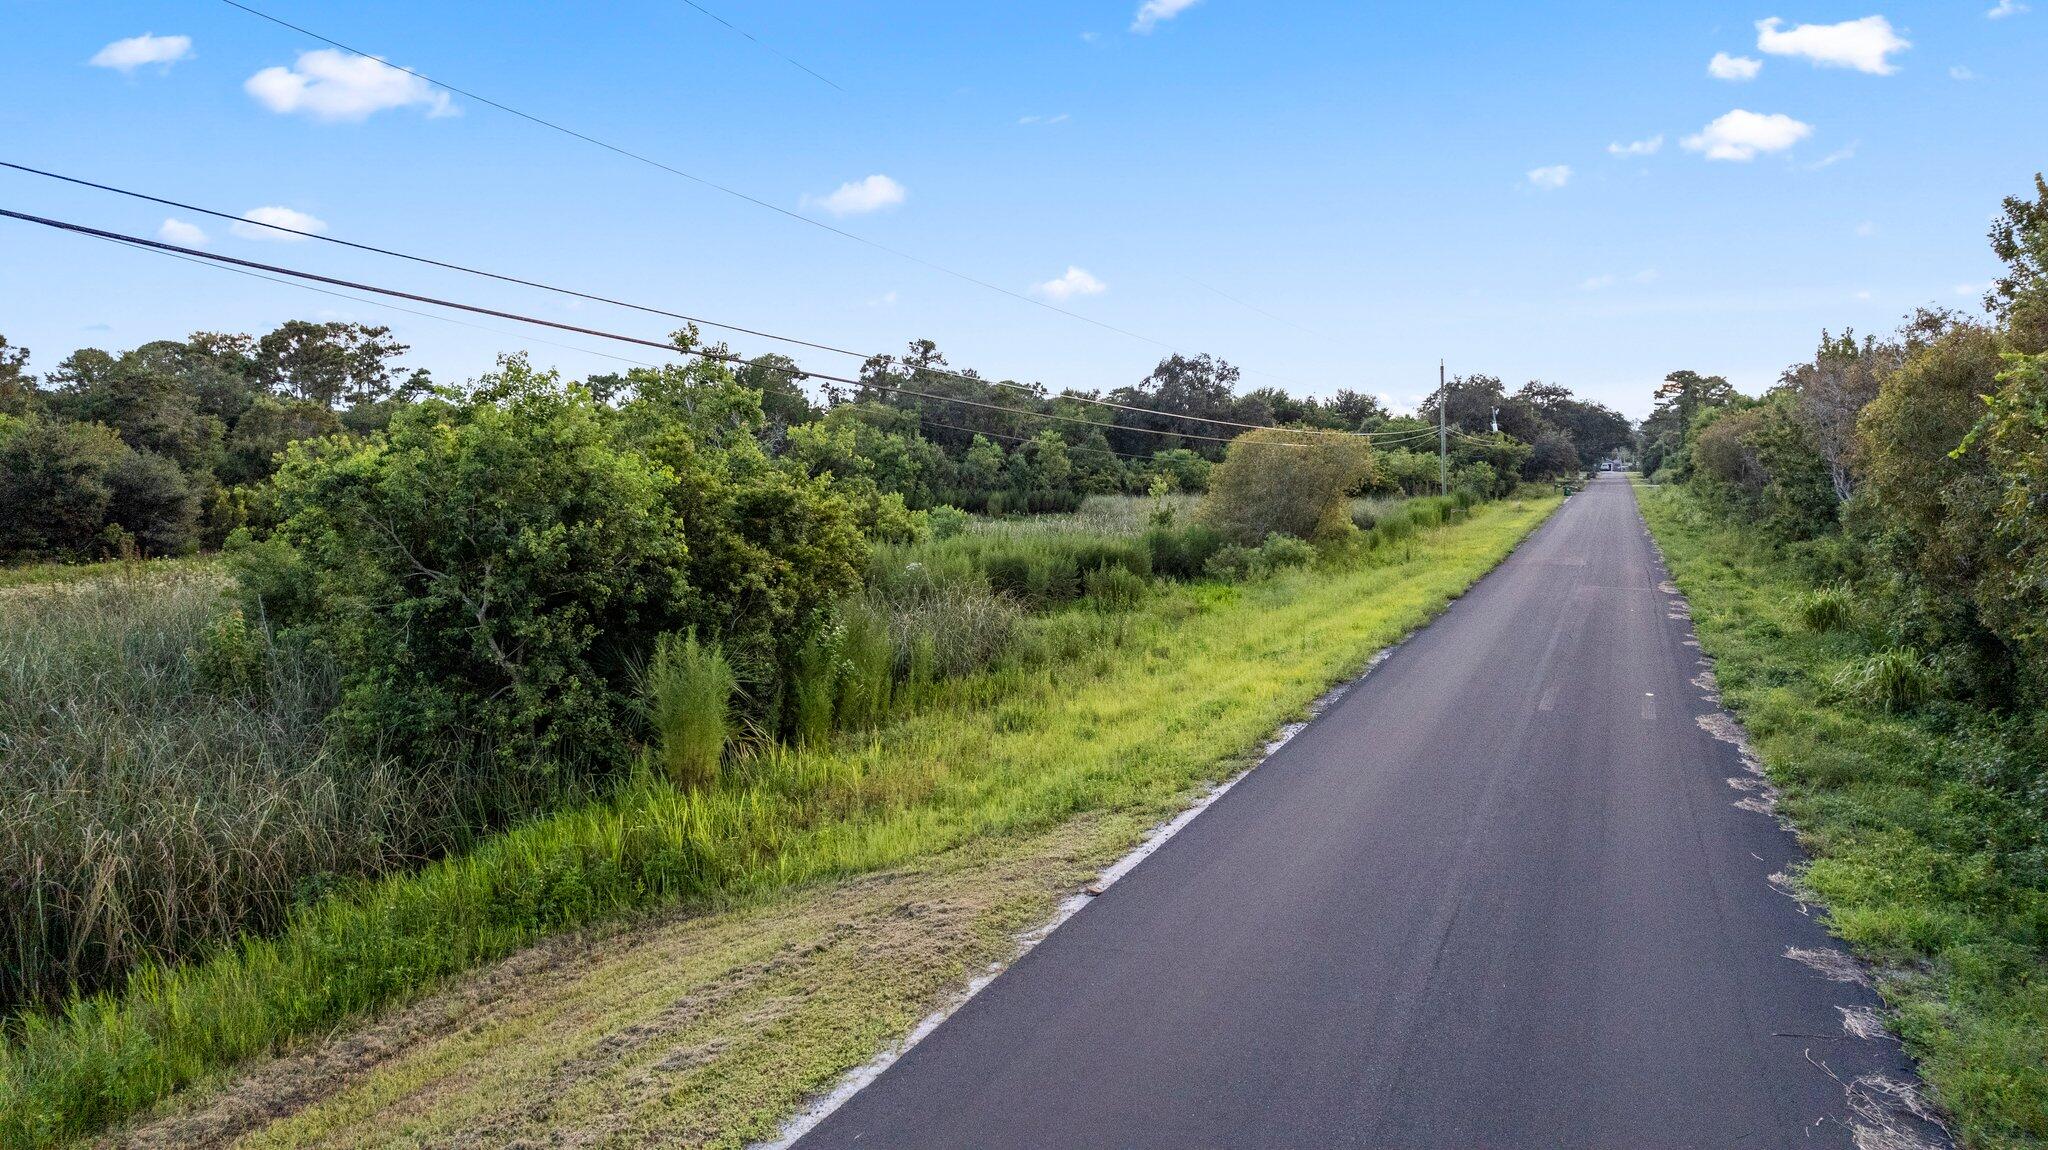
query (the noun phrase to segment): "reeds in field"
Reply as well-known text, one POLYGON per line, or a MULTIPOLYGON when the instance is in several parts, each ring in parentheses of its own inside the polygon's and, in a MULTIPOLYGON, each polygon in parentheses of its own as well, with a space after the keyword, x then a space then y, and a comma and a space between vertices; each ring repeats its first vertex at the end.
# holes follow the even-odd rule
POLYGON ((658 765, 670 781, 683 789, 701 789, 715 784, 732 730, 732 700, 738 685, 736 673, 716 644, 701 643, 693 633, 685 635, 666 634, 658 637, 654 657, 645 674, 642 687, 658 765))
POLYGON ((346 758, 328 740, 320 720, 334 702, 335 679, 319 658, 284 650, 252 657, 261 625, 235 620, 221 575, 201 567, 8 589, 0 616, 0 1010, 111 984, 140 961, 186 957, 216 940, 277 926, 290 906, 347 876, 368 874, 451 845, 462 820, 448 786, 427 787, 390 764, 346 758))
POLYGON ((897 656, 890 634, 888 614, 865 601, 854 600, 842 612, 838 640, 838 680, 836 689, 835 720, 840 729, 861 729, 874 725, 886 714, 891 700, 897 656))
POLYGON ((820 745, 830 737, 836 696, 838 634, 828 629, 813 636, 798 649, 785 673, 785 694, 788 710, 786 726, 790 741, 799 747, 820 745))

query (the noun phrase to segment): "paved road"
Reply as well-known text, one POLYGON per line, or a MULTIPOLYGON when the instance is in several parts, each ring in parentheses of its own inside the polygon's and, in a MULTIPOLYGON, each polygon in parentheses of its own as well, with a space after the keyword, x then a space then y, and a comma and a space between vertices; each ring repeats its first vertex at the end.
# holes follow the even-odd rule
POLYGON ((1834 947, 1815 919, 1766 880, 1798 857, 1794 843, 1761 806, 1735 745, 1716 739, 1683 602, 1671 592, 1625 481, 1605 478, 1574 498, 1509 560, 1165 846, 1042 943, 798 1143, 803 1148, 1318 1146, 1415 1147, 1849 1147, 1857 1126, 1943 1146, 1940 1134, 1887 1102, 1913 1075, 1894 1042, 1846 1035, 1843 1010, 1876 1005, 1871 991, 1785 953, 1834 947))

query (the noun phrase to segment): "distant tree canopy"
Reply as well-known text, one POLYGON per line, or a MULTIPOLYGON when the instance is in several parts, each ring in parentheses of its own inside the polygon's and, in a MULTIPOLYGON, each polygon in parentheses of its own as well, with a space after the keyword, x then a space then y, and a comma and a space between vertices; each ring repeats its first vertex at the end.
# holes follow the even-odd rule
POLYGON ((1549 480, 1575 470, 1597 468, 1601 461, 1634 442, 1635 429, 1624 415, 1602 404, 1577 399, 1565 386, 1532 380, 1511 394, 1497 376, 1473 375, 1452 378, 1417 411, 1417 419, 1428 426, 1438 423, 1438 402, 1444 403, 1444 426, 1479 438, 1501 433, 1532 450, 1512 461, 1496 458, 1485 461, 1512 479, 1549 480))
POLYGON ((391 403, 424 391, 424 374, 400 375, 393 361, 407 350, 382 327, 291 321, 261 338, 200 331, 184 341, 155 341, 118 354, 85 347, 64 358, 41 381, 29 374, 27 350, 0 344, 0 489, 16 497, 0 502, 0 561, 28 558, 84 558, 135 553, 161 556, 219 544, 253 509, 246 491, 272 475, 279 451, 301 439, 381 427, 391 403), (41 521, 45 507, 63 508, 56 520, 41 521))
MULTIPOLYGON (((581 386, 592 402, 632 422, 660 421, 723 450, 741 437, 834 483, 870 539, 906 539, 919 531, 920 513, 942 506, 1003 515, 1073 510, 1092 494, 1206 490, 1239 432, 1272 426, 1390 437, 1365 487, 1380 494, 1436 491, 1440 472, 1426 418, 1392 416, 1381 401, 1357 389, 1338 389, 1330 398, 1298 397, 1271 385, 1243 391, 1238 367, 1213 355, 1168 355, 1137 383, 1103 392, 1052 392, 1040 383, 990 379, 955 364, 929 339, 865 361, 854 383, 817 389, 795 360, 773 353, 738 361, 723 344, 705 344, 694 325, 672 335, 677 351, 707 353, 720 362, 592 375, 581 386)), ((279 511, 269 480, 294 444, 330 439, 369 440, 389 433, 397 417, 412 407, 459 397, 401 363, 408 349, 385 326, 292 320, 261 336, 207 331, 118 352, 79 348, 39 379, 29 373, 27 351, 0 341, 0 438, 12 443, 9 485, 53 499, 75 478, 61 523, 38 523, 30 502, 0 510, 0 560, 170 553, 219 546, 240 526, 268 531, 279 511), (32 461, 28 443, 54 453, 32 461)), ((1534 382, 1509 395, 1493 376, 1454 379, 1449 389, 1451 483, 1476 494, 1494 495, 1596 463, 1629 441, 1627 420, 1556 385, 1534 382)))

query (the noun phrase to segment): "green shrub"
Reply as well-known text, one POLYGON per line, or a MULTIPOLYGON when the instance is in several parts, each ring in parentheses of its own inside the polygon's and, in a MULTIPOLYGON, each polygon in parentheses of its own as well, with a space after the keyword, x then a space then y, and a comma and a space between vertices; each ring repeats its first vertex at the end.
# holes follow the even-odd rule
POLYGON ((1258 550, 1258 563, 1264 572, 1269 573, 1307 565, 1316 557, 1316 550, 1306 541, 1291 536, 1275 534, 1269 536, 1258 550))
POLYGON ((1059 604, 1078 598, 1083 593, 1082 572, 1075 554, 1063 549, 1049 549, 1033 558, 1034 569, 1043 572, 1042 576, 1034 576, 1034 581, 1043 588, 1036 597, 1039 606, 1059 604))
POLYGON ((1248 548, 1232 545, 1221 548, 1209 560, 1206 571, 1211 577, 1234 581, 1264 578, 1283 570, 1308 564, 1316 557, 1315 548, 1303 540, 1275 533, 1257 547, 1248 548))
POLYGON ((267 686, 268 645, 263 635, 251 630, 242 611, 232 607, 212 620, 201 633, 198 649, 187 653, 192 662, 200 688, 219 697, 260 700, 267 686))
POLYGON ((1148 589, 1148 581, 1120 566, 1110 566, 1088 572, 1085 577, 1086 595, 1101 608, 1114 611, 1131 610, 1142 601, 1148 589))
POLYGON ((983 568, 991 589, 998 593, 1009 595, 1021 601, 1042 599, 1047 588, 1047 569, 1042 563, 1035 563, 1030 555, 1012 552, 1004 552, 988 556, 983 568))
POLYGON ((1850 625, 1854 609, 1854 599, 1848 587, 1840 585, 1812 589, 1799 596, 1794 604, 1797 615, 1807 629, 1817 632, 1841 631, 1850 625))
POLYGON ((1150 551, 1140 543, 1122 540, 1097 539, 1082 541, 1073 548, 1073 561, 1076 568, 1084 575, 1114 567, 1121 569, 1140 579, 1150 578, 1152 571, 1152 557, 1150 551))
POLYGON ((694 632, 684 635, 666 634, 659 637, 643 685, 644 702, 655 741, 655 756, 662 773, 680 789, 705 789, 716 783, 725 750, 732 735, 731 703, 738 684, 733 668, 716 645, 700 643, 694 632))
POLYGON ((1401 542, 1410 538, 1415 534, 1415 521, 1406 511, 1379 519, 1372 531, 1372 542, 1376 547, 1401 542))
POLYGON ((1401 514, 1406 500, 1399 496, 1378 496, 1351 499, 1349 506, 1350 517, 1354 526, 1363 532, 1370 532, 1384 517, 1401 514))
POLYGON ((1143 536, 1153 572, 1161 576, 1181 580, 1195 580, 1205 575, 1209 561, 1225 543, 1224 535, 1212 528, 1199 524, 1180 529, 1155 528, 1143 536))
POLYGON ((1256 550, 1232 544, 1220 548, 1211 556, 1205 567, 1205 574, 1209 577, 1233 582, 1246 580, 1252 577, 1256 561, 1256 550))
POLYGON ((1211 471, 1209 490, 1201 506, 1200 519, 1239 545, 1253 546, 1274 532, 1306 539, 1333 538, 1351 529, 1347 494, 1370 482, 1375 473, 1372 450, 1365 438, 1328 433, 1316 434, 1264 427, 1236 437, 1224 461, 1211 471))
POLYGON ((633 667, 649 658, 655 635, 695 627, 735 658, 762 659, 802 639, 828 604, 854 588, 864 547, 851 507, 822 479, 807 478, 769 458, 745 427, 704 426, 727 397, 715 381, 636 375, 641 394, 624 414, 601 406, 584 390, 512 359, 460 401, 432 400, 401 409, 376 440, 295 443, 275 481, 284 518, 275 535, 292 555, 266 566, 295 585, 253 587, 271 625, 335 653, 347 682, 337 716, 359 745, 393 752, 412 766, 479 761, 500 772, 542 776, 618 769, 636 732, 633 667))
POLYGON ((1859 659, 1835 678, 1835 687, 1854 698, 1891 712, 1907 710, 1922 704, 1932 696, 1937 679, 1931 663, 1912 648, 1893 648, 1859 659))
POLYGON ((945 540, 961 534, 966 530, 971 520, 971 516, 967 512, 949 505, 940 505, 929 509, 927 515, 931 538, 935 540, 945 540))

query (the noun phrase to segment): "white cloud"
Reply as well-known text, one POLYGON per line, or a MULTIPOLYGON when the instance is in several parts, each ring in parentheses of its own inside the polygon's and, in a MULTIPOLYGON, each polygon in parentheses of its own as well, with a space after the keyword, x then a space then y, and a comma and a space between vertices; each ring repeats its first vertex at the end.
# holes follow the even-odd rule
POLYGON ((1953 290, 1956 295, 1963 296, 1973 296, 1982 294, 1988 286, 1983 284, 1960 283, 1953 286, 1953 290))
POLYGON ((870 213, 902 204, 907 199, 907 188, 884 174, 872 174, 861 180, 843 184, 831 193, 822 197, 805 196, 802 201, 803 205, 820 207, 833 215, 840 216, 870 213))
POLYGON ((186 247, 199 247, 205 245, 208 238, 205 232, 198 226, 175 218, 166 218, 158 230, 158 237, 165 242, 186 247))
POLYGON ((2017 0, 1998 0, 1996 6, 1986 12, 1986 17, 1990 19, 2000 19, 2030 11, 2030 6, 2017 0))
POLYGON ((892 307, 896 305, 899 299, 899 293, 895 290, 889 290, 881 295, 868 301, 869 307, 892 307))
POLYGON ((1101 294, 1107 290, 1107 285, 1085 270, 1071 264, 1063 276, 1035 285, 1032 290, 1036 293, 1057 300, 1065 300, 1075 296, 1094 295, 1101 294))
POLYGON ((1020 125, 1039 125, 1048 126, 1069 122, 1070 116, 1067 112, 1054 115, 1028 115, 1020 117, 1018 121, 1020 125))
POLYGON ((1724 52, 1717 52, 1711 59, 1707 68, 1708 74, 1714 78, 1734 82, 1752 81, 1760 72, 1764 62, 1754 58, 1730 55, 1724 52))
POLYGON ((1812 134, 1812 127, 1783 114, 1761 114, 1736 109, 1714 120, 1699 133, 1682 140, 1683 147, 1704 154, 1707 159, 1743 162, 1751 160, 1759 153, 1783 151, 1812 134))
POLYGON ((1877 227, 1873 221, 1866 220, 1856 225, 1854 229, 1855 234, 1859 237, 1867 238, 1876 235, 1877 227))
POLYGON ((1868 301, 1874 298, 1874 293, 1866 289, 1860 290, 1854 293, 1854 297, 1860 301, 1868 301))
POLYGON ((420 105, 432 118, 458 114, 446 92, 378 58, 351 55, 331 48, 301 53, 292 69, 279 66, 262 69, 244 82, 245 91, 271 111, 281 114, 302 113, 324 121, 360 121, 379 111, 420 105))
POLYGON ((1784 31, 1782 18, 1773 17, 1757 22, 1759 50, 1770 54, 1803 57, 1820 66, 1848 67, 1871 74, 1887 75, 1897 71, 1888 56, 1910 48, 1910 42, 1899 36, 1884 17, 1875 15, 1830 25, 1803 24, 1784 31))
POLYGON ((1957 65, 1950 68, 1948 72, 1951 79, 1962 82, 1972 81, 1976 79, 1976 74, 1966 66, 1957 65))
POLYGON ((1570 165, 1560 164, 1532 169, 1526 173, 1528 181, 1535 187, 1546 190, 1553 190, 1564 188, 1573 174, 1570 165))
POLYGON ((1174 18, 1195 4, 1199 0, 1146 0, 1137 12, 1130 30, 1139 33, 1149 33, 1160 23, 1174 18))
POLYGON ((264 206, 245 212, 242 220, 231 223, 228 230, 236 236, 247 239, 280 242, 303 242, 305 236, 290 233, 316 234, 326 230, 326 223, 306 213, 282 206, 264 206))
POLYGON ((1806 166, 1807 170, 1814 171, 1820 170, 1851 158, 1856 154, 1860 142, 1852 141, 1851 143, 1829 153, 1818 160, 1806 166))
POLYGON ((1616 142, 1608 144, 1607 151, 1615 156, 1643 156, 1656 154, 1661 148, 1664 142, 1664 135, 1658 134, 1646 139, 1624 143, 1616 142))
POLYGON ((126 73, 146 64, 161 64, 167 68, 171 64, 191 57, 191 38, 183 35, 159 36, 146 33, 139 36, 113 41, 102 48, 88 61, 90 65, 115 69, 126 73))

